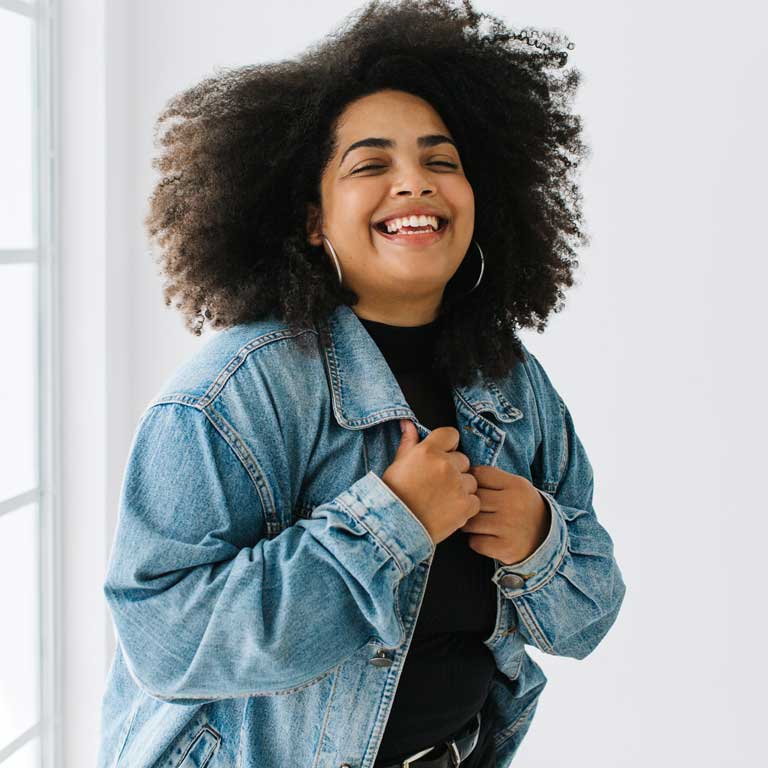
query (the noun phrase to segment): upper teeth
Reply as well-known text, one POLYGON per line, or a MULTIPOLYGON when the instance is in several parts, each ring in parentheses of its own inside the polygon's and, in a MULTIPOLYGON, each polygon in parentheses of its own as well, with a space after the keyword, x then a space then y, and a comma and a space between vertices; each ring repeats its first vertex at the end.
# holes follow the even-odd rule
POLYGON ((405 226, 418 227, 430 226, 437 231, 439 225, 437 216, 411 215, 410 217, 394 218, 382 223, 384 223, 388 232, 396 231, 405 226))

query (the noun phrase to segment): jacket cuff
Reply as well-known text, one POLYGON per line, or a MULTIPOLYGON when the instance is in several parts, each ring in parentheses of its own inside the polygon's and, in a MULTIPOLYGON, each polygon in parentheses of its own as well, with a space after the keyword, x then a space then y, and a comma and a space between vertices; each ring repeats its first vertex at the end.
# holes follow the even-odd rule
POLYGON ((407 506, 372 469, 342 493, 337 498, 378 541, 386 549, 391 553, 404 575, 410 572, 420 562, 433 554, 435 546, 426 528, 407 506))
POLYGON ((559 505, 550 494, 537 489, 550 508, 551 518, 549 531, 545 539, 535 551, 525 559, 517 563, 505 565, 495 558, 494 559, 499 566, 492 578, 502 592, 507 597, 515 597, 533 590, 551 578, 565 554, 568 534, 566 522, 559 505))

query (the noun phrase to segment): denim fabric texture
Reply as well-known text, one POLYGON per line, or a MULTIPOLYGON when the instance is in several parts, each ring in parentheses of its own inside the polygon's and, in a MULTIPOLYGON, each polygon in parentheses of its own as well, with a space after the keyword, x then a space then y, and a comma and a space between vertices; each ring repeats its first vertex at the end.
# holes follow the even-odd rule
MULTIPOLYGON (((399 418, 412 419, 422 439, 430 433, 415 417, 386 361, 351 308, 342 304, 328 319, 331 341, 326 347, 314 326, 300 332, 314 337, 311 355, 299 349, 297 336, 275 318, 239 325, 215 335, 171 376, 143 412, 133 437, 121 489, 118 521, 103 589, 117 638, 102 702, 98 768, 372 768, 425 591, 435 545, 419 520, 381 478, 400 444, 399 418)), ((452 390, 463 451, 474 465, 492 465, 529 479, 550 505, 552 521, 548 537, 526 561, 506 566, 496 560, 497 616, 494 630, 484 641, 498 665, 486 706, 498 766, 509 766, 530 725, 547 678, 525 648, 581 659, 595 648, 615 621, 626 591, 610 537, 592 509, 593 472, 569 411, 536 357, 526 349, 525 359, 502 380, 481 380, 452 390)))

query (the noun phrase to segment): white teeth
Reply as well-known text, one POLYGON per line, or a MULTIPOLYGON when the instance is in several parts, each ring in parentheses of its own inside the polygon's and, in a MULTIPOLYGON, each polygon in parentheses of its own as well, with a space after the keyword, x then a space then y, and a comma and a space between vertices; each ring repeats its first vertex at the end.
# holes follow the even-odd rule
POLYGON ((405 226, 416 227, 431 227, 434 231, 440 227, 437 216, 413 215, 409 217, 396 218, 386 221, 385 225, 388 232, 392 233, 396 232, 405 226))

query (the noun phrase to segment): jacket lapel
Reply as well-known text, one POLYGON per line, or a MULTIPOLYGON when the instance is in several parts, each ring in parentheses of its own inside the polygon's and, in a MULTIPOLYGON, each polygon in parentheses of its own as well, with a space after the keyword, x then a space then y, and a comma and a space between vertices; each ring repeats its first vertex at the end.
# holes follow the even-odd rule
MULTIPOLYGON (((408 404, 396 379, 379 349, 349 305, 340 305, 330 317, 328 322, 329 340, 324 347, 324 360, 331 387, 334 415, 340 426, 349 429, 361 429, 380 422, 408 418, 416 424, 422 438, 431 431, 419 423, 413 411, 408 404)), ((499 422, 510 423, 523 417, 522 410, 508 401, 494 381, 484 381, 478 375, 469 386, 453 387, 453 397, 461 427, 471 427, 484 424, 493 425, 480 414, 491 413, 499 422)), ((498 440, 503 440, 503 430, 499 430, 498 440)))

